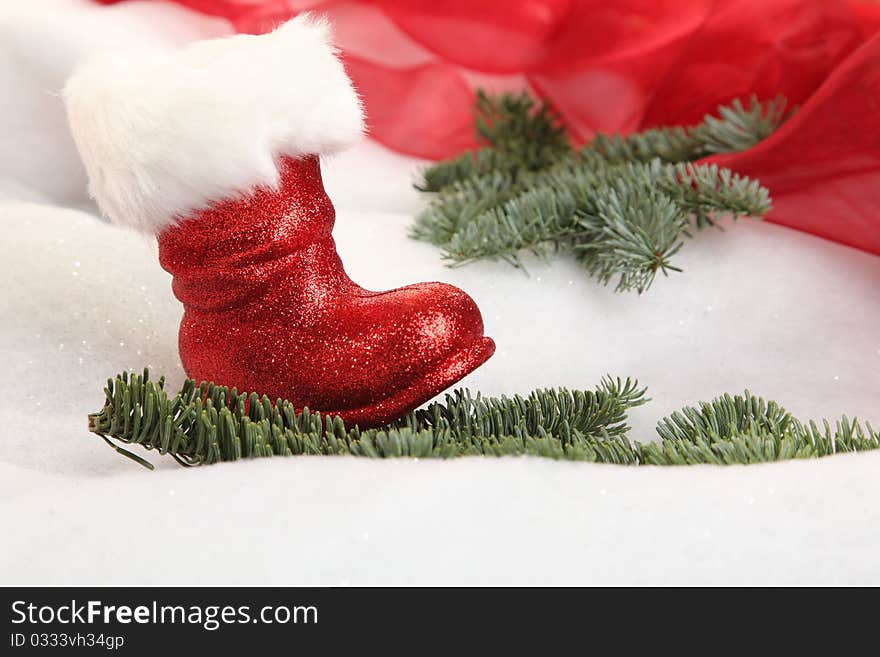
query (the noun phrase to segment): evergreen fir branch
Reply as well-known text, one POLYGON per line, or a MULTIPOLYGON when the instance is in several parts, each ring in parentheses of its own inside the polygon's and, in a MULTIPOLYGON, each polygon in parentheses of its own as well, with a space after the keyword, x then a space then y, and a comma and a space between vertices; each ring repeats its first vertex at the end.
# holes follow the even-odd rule
POLYGON ((739 99, 735 99, 731 105, 718 107, 718 117, 706 115, 701 123, 690 127, 675 127, 650 129, 626 136, 598 134, 581 151, 600 154, 608 163, 647 162, 656 158, 664 162, 675 163, 691 161, 714 154, 747 150, 772 134, 788 117, 785 101, 781 96, 764 104, 752 95, 748 107, 744 107, 739 99))
POLYGON ((378 458, 397 457, 448 458, 473 455, 494 456, 530 455, 559 459, 628 465, 743 464, 801 458, 818 458, 842 452, 862 452, 880 448, 880 435, 869 425, 843 417, 833 425, 826 421, 801 423, 776 403, 750 395, 725 395, 696 407, 687 407, 658 422, 659 442, 641 443, 628 439, 627 411, 646 402, 645 391, 636 381, 605 378, 595 391, 538 390, 525 397, 485 398, 460 389, 382 429, 347 428, 341 419, 303 409, 300 413, 287 401, 270 399, 188 379, 172 399, 165 390, 163 378, 152 382, 146 369, 142 375, 123 373, 107 383, 104 408, 89 417, 89 430, 100 436, 117 451, 148 467, 153 467, 142 458, 114 444, 112 440, 170 455, 183 465, 203 465, 246 458, 303 455, 348 455, 378 458))
POLYGON ((521 266, 519 256, 525 250, 540 256, 552 245, 558 245, 571 238, 578 229, 575 219, 576 201, 569 191, 544 188, 530 189, 511 199, 499 207, 492 208, 460 227, 442 247, 446 258, 458 264, 480 259, 502 259, 516 266, 521 266))
POLYGON ((649 288, 659 270, 666 275, 670 271, 680 271, 669 262, 682 246, 682 237, 688 224, 687 214, 669 196, 650 186, 644 186, 641 192, 620 180, 596 195, 597 215, 581 214, 580 223, 581 231, 575 238, 573 246, 580 262, 605 286, 617 277, 616 291, 636 290, 640 294, 649 288))
POLYGON ((426 168, 422 173, 422 180, 415 184, 416 189, 425 192, 438 192, 460 182, 467 181, 475 177, 500 172, 512 177, 520 167, 520 160, 515 156, 489 148, 482 148, 475 151, 467 151, 456 157, 436 163, 426 168))
POLYGON ((753 97, 747 107, 738 101, 719 109, 719 117, 707 116, 699 126, 654 129, 624 137, 600 135, 577 153, 570 148, 558 120, 544 104, 539 110, 527 95, 493 97, 478 95, 476 127, 485 148, 428 168, 421 189, 438 191, 428 207, 417 216, 410 236, 439 246, 453 265, 484 259, 501 259, 521 268, 523 252, 544 255, 552 251, 571 251, 593 276, 606 285, 616 279, 615 290, 646 292, 659 272, 681 271, 670 262, 689 234, 690 217, 697 228, 713 225, 719 215, 762 217, 770 208, 769 193, 759 183, 714 165, 697 165, 690 161, 717 152, 748 148, 773 132, 788 116, 782 98, 763 104, 753 97))
MULTIPOLYGON (((526 94, 503 94, 494 98, 479 90, 475 111, 475 132, 483 147, 428 167, 416 187, 422 191, 437 192, 457 182, 499 171, 514 175, 521 172, 538 171, 557 164, 559 160, 572 157, 573 152, 563 127, 545 101, 539 106, 526 94)), ((782 96, 764 103, 752 96, 747 107, 737 98, 729 106, 718 106, 718 116, 706 115, 701 123, 688 127, 654 128, 624 136, 599 133, 580 152, 581 157, 594 152, 610 163, 645 162, 655 159, 672 163, 691 161, 713 154, 746 150, 771 135, 791 115, 782 96)))
POLYGON ((498 171, 516 178, 519 173, 538 170, 551 166, 560 158, 571 154, 571 148, 564 128, 546 100, 537 105, 528 94, 501 94, 493 97, 478 89, 475 107, 475 133, 478 140, 484 147, 432 165, 423 171, 422 180, 414 186, 421 191, 436 192, 475 176, 482 176, 498 171))
POLYGON ((455 182, 441 191, 434 202, 417 215, 410 234, 413 238, 428 242, 441 247, 450 242, 455 234, 483 213, 503 203, 520 192, 523 187, 515 181, 511 173, 500 170, 493 170, 486 174, 469 178, 455 182))
POLYGON ((564 127, 545 99, 538 106, 533 99, 525 93, 517 94, 504 93, 497 96, 491 96, 478 89, 476 102, 475 125, 478 137, 493 150, 515 155, 520 159, 522 168, 529 170, 537 170, 550 165, 561 155, 571 149, 564 127))
POLYGON ((679 203, 685 211, 692 213, 696 218, 698 227, 714 223, 714 215, 749 216, 759 218, 769 212, 772 204, 768 190, 760 185, 758 181, 734 173, 728 169, 719 167, 715 164, 703 165, 683 163, 677 165, 673 168, 659 166, 655 161, 652 165, 662 189, 679 203))
POLYGON ((306 408, 299 412, 288 401, 277 399, 273 405, 267 397, 188 379, 172 399, 164 388, 164 378, 154 383, 146 369, 142 375, 123 373, 107 383, 104 409, 89 416, 89 428, 121 453, 149 467, 145 460, 113 444, 109 439, 170 455, 183 465, 196 465, 258 457, 302 455, 408 456, 446 458, 467 455, 509 455, 526 454, 576 460, 607 460, 626 463, 634 457, 623 435, 627 431, 626 410, 644 403, 644 391, 635 381, 606 378, 596 391, 538 390, 528 396, 494 399, 459 391, 382 429, 361 430, 356 426, 349 429, 339 417, 323 416, 306 408))
POLYGON ((844 416, 832 426, 828 421, 803 423, 793 418, 788 412, 773 401, 767 402, 746 392, 741 396, 725 395, 698 407, 686 407, 659 422, 657 429, 661 442, 640 445, 640 458, 643 463, 657 465, 721 464, 743 464, 801 458, 818 458, 838 453, 868 451, 880 448, 880 435, 867 423, 863 425, 844 416))
MULTIPOLYGON (((713 165, 667 164, 657 161, 595 167, 586 162, 567 162, 547 170, 529 174, 526 185, 506 188, 511 197, 489 194, 480 198, 478 188, 458 182, 456 203, 436 204, 417 220, 417 227, 444 249, 444 257, 457 264, 483 259, 500 259, 521 267, 520 254, 526 252, 542 255, 553 249, 571 250, 590 273, 605 285, 617 278, 616 290, 646 291, 658 272, 680 271, 670 260, 681 248, 693 215, 698 227, 713 223, 717 214, 724 212, 757 216, 769 210, 769 194, 758 183, 713 165), (504 199, 501 204, 484 210, 485 205, 504 199), (444 221, 436 214, 449 210, 444 221)), ((499 177, 494 182, 481 178, 490 188, 508 183, 499 177)))
POLYGON ((587 438, 599 438, 624 435, 629 429, 626 423, 626 413, 629 409, 646 403, 646 389, 640 388, 636 380, 605 377, 595 391, 570 391, 566 389, 535 390, 527 396, 484 398, 479 393, 474 397, 468 390, 457 390, 445 396, 445 401, 431 403, 426 408, 415 411, 389 426, 395 429, 408 429, 414 431, 437 429, 449 431, 457 440, 468 440, 473 437, 490 439, 494 436, 531 435, 545 434, 561 439, 564 443, 571 442, 572 435, 577 434, 587 438))
POLYGON ((790 429, 795 422, 790 413, 773 401, 767 402, 746 392, 743 396, 724 395, 708 403, 702 403, 698 407, 686 407, 659 422, 657 430, 662 440, 670 442, 684 442, 695 443, 699 439, 705 440, 712 436, 724 440, 750 430, 780 434, 790 429))
POLYGON ((670 163, 689 161, 700 158, 702 150, 700 141, 692 136, 686 128, 679 127, 651 129, 623 137, 618 134, 607 135, 603 133, 597 133, 591 142, 584 146, 581 151, 582 155, 593 153, 599 155, 610 164, 619 164, 629 162, 646 162, 655 159, 670 163))
POLYGON ((762 104, 753 94, 747 108, 743 106, 740 100, 735 98, 729 106, 719 106, 718 111, 719 117, 706 115, 702 123, 692 129, 692 135, 702 144, 700 157, 718 153, 743 151, 749 149, 770 136, 792 115, 793 111, 787 109, 787 102, 781 95, 768 102, 762 104))

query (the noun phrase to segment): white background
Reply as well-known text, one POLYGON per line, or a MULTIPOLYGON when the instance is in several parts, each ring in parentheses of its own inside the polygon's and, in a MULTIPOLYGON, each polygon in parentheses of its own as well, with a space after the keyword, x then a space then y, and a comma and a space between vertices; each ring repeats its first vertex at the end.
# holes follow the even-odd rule
MULTIPOLYGON (((85 195, 85 177, 67 133, 58 92, 75 61, 91 49, 188 40, 223 33, 226 25, 160 4, 129 2, 109 9, 74 0, 22 2, 0 1, 0 221, 3 277, 0 391, 0 584, 166 584, 787 583, 880 583, 876 554, 880 533, 880 453, 748 467, 630 468, 524 459, 463 459, 448 462, 307 457, 184 469, 149 453, 158 470, 151 473, 117 455, 86 430, 86 415, 101 406, 103 381, 123 369, 149 365, 176 386, 184 378, 175 353, 180 310, 150 239, 101 223, 85 195)), ((339 211, 335 236, 348 273, 367 288, 384 289, 418 281, 441 280, 458 285, 475 297, 499 351, 462 384, 489 394, 523 392, 542 386, 593 387, 604 373, 638 376, 654 400, 632 414, 633 437, 651 439, 655 420, 684 404, 743 389, 779 400, 801 418, 854 415, 880 423, 880 303, 880 259, 788 229, 746 220, 701 234, 677 258, 686 273, 659 280, 645 296, 617 294, 592 282, 570 261, 528 262, 528 276, 503 264, 483 263, 449 270, 436 249, 405 237, 413 215, 425 202, 410 186, 421 164, 366 142, 325 164, 326 186, 339 211)))

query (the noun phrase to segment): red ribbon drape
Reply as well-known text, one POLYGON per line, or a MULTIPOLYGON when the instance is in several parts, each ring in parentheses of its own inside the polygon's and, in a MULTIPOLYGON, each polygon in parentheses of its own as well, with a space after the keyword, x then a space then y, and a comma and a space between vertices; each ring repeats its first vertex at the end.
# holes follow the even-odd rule
POLYGON ((365 101, 371 137, 397 151, 431 159, 445 158, 473 145, 471 110, 476 86, 491 90, 526 89, 551 100, 576 142, 587 140, 597 131, 627 132, 654 126, 696 123, 720 104, 754 94, 765 100, 781 94, 800 109, 794 118, 768 140, 747 152, 711 158, 768 186, 775 202, 768 219, 880 255, 880 199, 874 190, 880 182, 880 135, 874 118, 880 108, 880 3, 834 0, 534 0, 174 0, 192 9, 227 18, 239 32, 261 33, 304 9, 327 13, 333 20, 348 70, 365 101))

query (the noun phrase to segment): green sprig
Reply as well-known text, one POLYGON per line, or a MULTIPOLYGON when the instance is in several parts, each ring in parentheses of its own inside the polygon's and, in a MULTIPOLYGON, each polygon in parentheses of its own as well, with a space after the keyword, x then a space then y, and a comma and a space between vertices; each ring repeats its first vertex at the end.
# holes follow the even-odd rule
POLYGON ((871 427, 845 417, 835 424, 800 423, 777 404, 750 395, 724 396, 695 408, 688 406, 658 423, 659 442, 640 443, 628 439, 627 411, 646 402, 645 391, 635 380, 606 377, 594 391, 536 390, 527 396, 490 398, 461 389, 383 428, 365 430, 346 426, 342 420, 305 409, 298 411, 291 403, 215 385, 187 380, 172 398, 165 389, 164 378, 152 381, 147 370, 141 375, 123 373, 108 381, 103 409, 89 416, 89 429, 125 456, 152 469, 148 462, 111 441, 160 452, 187 466, 272 456, 347 455, 378 458, 397 457, 448 458, 463 456, 507 456, 526 455, 580 461, 633 465, 731 464, 826 456, 834 453, 872 450, 880 447, 880 436, 871 427))
POLYGON ((499 96, 490 96, 478 89, 474 111, 475 133, 484 147, 429 167, 423 173, 423 180, 415 186, 422 191, 439 191, 457 182, 492 172, 505 172, 514 176, 522 172, 539 170, 552 165, 570 153, 571 149, 564 128, 546 100, 538 104, 527 94, 503 94, 499 96))
POLYGON ((769 192, 756 182, 715 165, 697 165, 690 161, 713 153, 746 149, 772 133, 788 117, 782 98, 763 105, 753 98, 747 108, 737 101, 695 127, 654 129, 625 137, 600 135, 576 153, 571 147, 556 117, 545 103, 538 109, 527 95, 493 97, 481 93, 476 107, 476 130, 485 147, 428 168, 418 188, 436 193, 427 208, 417 216, 410 235, 440 247, 452 265, 484 259, 501 259, 521 268, 521 255, 570 252, 604 285, 616 280, 616 290, 646 291, 658 272, 681 271, 669 261, 680 249, 692 225, 698 228, 713 225, 721 215, 761 217, 771 208, 769 192))
POLYGON ((714 154, 747 150, 768 137, 790 116, 785 99, 780 96, 764 104, 752 95, 746 108, 737 98, 728 106, 719 106, 718 116, 706 115, 700 124, 690 127, 676 127, 651 129, 626 136, 598 134, 582 151, 596 153, 611 164, 638 161, 646 162, 657 158, 664 162, 675 163, 692 161, 714 154))

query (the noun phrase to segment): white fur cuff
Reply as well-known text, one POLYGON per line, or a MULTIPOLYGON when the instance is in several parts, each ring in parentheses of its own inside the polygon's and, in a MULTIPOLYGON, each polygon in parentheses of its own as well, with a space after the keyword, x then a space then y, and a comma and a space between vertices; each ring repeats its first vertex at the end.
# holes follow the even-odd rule
POLYGON ((89 175, 89 192, 112 221, 154 234, 189 214, 230 196, 246 193, 257 185, 275 185, 278 181, 276 157, 334 152, 356 140, 363 132, 362 106, 333 48, 328 23, 302 15, 264 36, 240 35, 195 43, 181 50, 107 54, 86 63, 69 79, 63 95, 73 136, 89 175))

